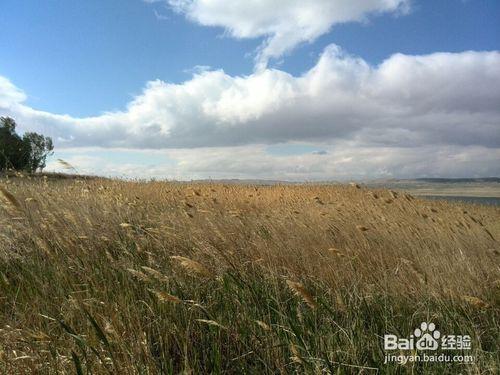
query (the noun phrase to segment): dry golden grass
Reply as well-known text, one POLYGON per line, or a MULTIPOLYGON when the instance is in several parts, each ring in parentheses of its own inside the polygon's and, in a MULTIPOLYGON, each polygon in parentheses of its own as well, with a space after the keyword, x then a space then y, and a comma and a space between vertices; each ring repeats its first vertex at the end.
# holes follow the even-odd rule
MULTIPOLYGON (((428 318, 473 336, 477 359, 465 372, 498 371, 498 319, 500 267, 500 208, 420 200, 402 192, 366 189, 359 186, 247 186, 201 183, 128 182, 111 180, 56 180, 23 178, 1 179, 0 238, 0 278, 1 290, 0 373, 91 371, 101 373, 240 372, 344 372, 383 368, 380 335, 396 330, 405 336, 420 319, 428 318)), ((422 371, 425 367, 386 368, 387 372, 422 371)))

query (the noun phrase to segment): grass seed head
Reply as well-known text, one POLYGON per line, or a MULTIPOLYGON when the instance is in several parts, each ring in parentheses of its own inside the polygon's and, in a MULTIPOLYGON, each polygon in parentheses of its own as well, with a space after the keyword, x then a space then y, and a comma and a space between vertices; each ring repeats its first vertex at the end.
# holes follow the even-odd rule
POLYGON ((151 276, 159 281, 163 282, 167 282, 168 281, 168 277, 167 277, 160 272, 152 268, 145 266, 140 267, 142 268, 145 273, 151 276))
POLYGON ((150 289, 151 292, 154 293, 160 302, 165 302, 180 303, 183 301, 182 300, 175 296, 165 292, 161 291, 152 290, 150 289))
POLYGON ((307 290, 300 282, 296 282, 288 280, 286 280, 286 282, 288 286, 297 296, 301 297, 304 301, 310 308, 315 309, 317 308, 317 305, 312 296, 307 290))
POLYGON ((140 280, 145 281, 150 281, 150 278, 145 274, 143 272, 132 269, 127 269, 128 272, 135 277, 140 280))
POLYGON ((263 330, 268 331, 272 330, 271 329, 271 327, 267 324, 264 322, 259 320, 255 320, 255 323, 260 326, 263 330))
POLYGON ((9 204, 17 210, 20 211, 22 210, 21 206, 19 202, 15 197, 15 196, 8 191, 4 188, 0 186, 0 191, 3 195, 9 204))
POLYGON ((479 298, 478 297, 470 296, 464 295, 466 296, 462 296, 462 299, 467 303, 473 307, 475 308, 482 309, 490 307, 490 305, 486 302, 479 298))
POLYGON ((223 329, 227 329, 226 327, 217 322, 213 320, 201 319, 196 319, 196 321, 212 326, 215 326, 223 329))
POLYGON ((185 268, 186 270, 191 271, 201 276, 208 277, 213 277, 213 273, 200 263, 185 257, 179 256, 171 256, 171 259, 173 259, 179 262, 181 266, 185 268))

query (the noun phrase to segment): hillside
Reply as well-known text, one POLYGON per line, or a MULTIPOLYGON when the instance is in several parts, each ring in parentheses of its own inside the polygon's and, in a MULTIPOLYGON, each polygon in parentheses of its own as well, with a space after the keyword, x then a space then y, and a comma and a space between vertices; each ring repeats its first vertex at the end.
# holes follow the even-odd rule
POLYGON ((444 196, 467 197, 485 197, 500 198, 500 178, 490 177, 492 178, 459 178, 455 179, 441 178, 432 178, 393 180, 384 180, 368 181, 366 186, 377 188, 402 189, 409 192, 414 195, 423 196, 444 196))
POLYGON ((10 178, 1 180, 0 233, 1 358, 0 373, 91 371, 95 373, 241 373, 304 373, 369 373, 383 368, 384 372, 493 373, 498 371, 500 280, 500 208, 421 200, 402 192, 341 185, 312 185, 260 186, 198 183, 130 182, 100 179, 82 180, 10 178), (441 332, 471 335, 473 363, 417 363, 384 365, 383 335, 390 332, 405 337, 423 321, 434 321, 441 332))

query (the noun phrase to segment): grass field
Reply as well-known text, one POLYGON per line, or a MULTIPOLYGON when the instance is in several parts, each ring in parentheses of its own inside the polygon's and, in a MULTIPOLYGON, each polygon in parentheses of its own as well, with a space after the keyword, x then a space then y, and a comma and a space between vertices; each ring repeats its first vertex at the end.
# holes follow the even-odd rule
POLYGON ((480 373, 499 373, 500 265, 500 208, 422 201, 402 192, 370 190, 357 186, 247 186, 200 183, 129 182, 99 179, 81 180, 19 177, 1 179, 0 234, 0 374, 43 373, 149 374, 166 373, 336 373, 480 373), (441 333, 471 335, 471 350, 452 353, 473 355, 473 362, 384 364, 383 334, 408 337, 422 321, 434 322, 441 333))

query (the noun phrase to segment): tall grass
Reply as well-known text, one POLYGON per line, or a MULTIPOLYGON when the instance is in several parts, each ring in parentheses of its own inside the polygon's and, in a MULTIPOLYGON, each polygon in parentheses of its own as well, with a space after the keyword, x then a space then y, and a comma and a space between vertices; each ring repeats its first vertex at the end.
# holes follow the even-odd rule
POLYGON ((196 373, 499 373, 500 212, 498 208, 424 201, 400 192, 372 191, 356 186, 249 186, 96 180, 28 179, 22 178, 1 179, 0 238, 0 373, 102 373, 125 374, 196 373), (390 333, 406 337, 423 321, 433 321, 440 331, 472 336, 472 350, 462 352, 474 356, 474 363, 432 363, 384 364, 383 334, 390 333))

